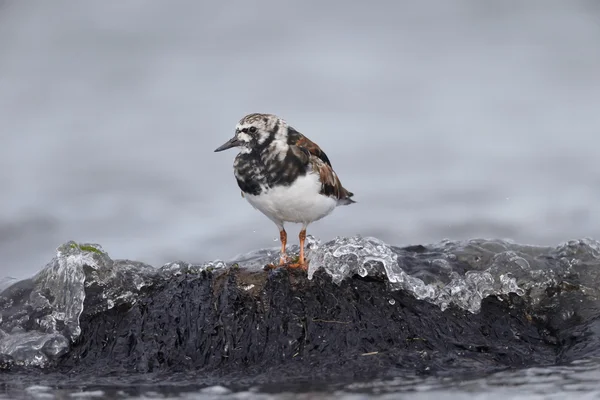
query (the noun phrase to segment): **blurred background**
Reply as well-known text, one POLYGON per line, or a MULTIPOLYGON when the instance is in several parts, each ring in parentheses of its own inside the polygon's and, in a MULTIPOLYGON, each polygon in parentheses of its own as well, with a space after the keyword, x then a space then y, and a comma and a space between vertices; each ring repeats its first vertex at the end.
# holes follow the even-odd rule
MULTIPOLYGON (((436 242, 442 239, 507 238, 523 243, 555 245, 570 238, 600 237, 600 162, 600 1, 407 1, 349 2, 340 0, 288 2, 268 1, 27 1, 0 1, 0 275, 21 278, 32 275, 54 256, 56 246, 68 240, 100 243, 112 257, 136 259, 157 266, 172 260, 199 262, 217 258, 224 259, 259 248, 278 247, 276 226, 242 199, 231 170, 235 151, 213 153, 214 149, 232 136, 236 122, 248 112, 276 113, 320 145, 327 153, 346 188, 354 192, 358 204, 337 209, 331 216, 310 226, 309 233, 325 241, 340 235, 372 235, 395 245, 436 242)), ((298 225, 288 230, 297 244, 298 225)))

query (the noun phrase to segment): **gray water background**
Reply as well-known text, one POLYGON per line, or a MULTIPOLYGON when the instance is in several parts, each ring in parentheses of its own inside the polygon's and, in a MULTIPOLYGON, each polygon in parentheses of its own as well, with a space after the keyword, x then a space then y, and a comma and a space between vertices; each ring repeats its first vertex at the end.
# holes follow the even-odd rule
MULTIPOLYGON (((0 276, 29 277, 53 257, 57 246, 69 240, 100 243, 113 258, 131 258, 156 265, 175 260, 198 262, 217 258, 224 259, 259 248, 276 247, 277 228, 242 199, 232 174, 233 151, 214 154, 213 150, 231 136, 236 122, 248 112, 276 113, 325 149, 345 186, 355 193, 357 204, 336 210, 331 216, 309 227, 309 233, 324 241, 340 236, 372 235, 395 245, 479 237, 508 238, 522 243, 555 245, 570 238, 600 237, 600 162, 600 3, 595 1, 381 1, 377 2, 183 1, 5 1, 0 1, 0 276)), ((298 226, 289 230, 295 243, 298 226)))
MULTIPOLYGON (((373 235, 394 245, 479 237, 508 238, 524 243, 553 245, 571 238, 600 237, 600 165, 597 160, 600 129, 600 3, 594 0, 468 1, 289 2, 269 1, 150 1, 132 0, 82 1, 0 0, 0 277, 28 278, 50 260, 57 246, 69 240, 100 242, 113 258, 137 259, 157 265, 180 258, 192 262, 231 257, 262 247, 277 246, 275 226, 241 199, 231 171, 234 152, 215 154, 211 151, 231 136, 237 119, 252 111, 277 113, 324 148, 345 185, 356 194, 357 204, 340 209, 308 231, 322 240, 357 234, 373 235)), ((542 368, 492 376, 479 381, 451 381, 447 386, 425 380, 407 384, 412 398, 564 398, 569 395, 599 397, 597 360, 585 367, 542 368)), ((31 387, 23 397, 43 397, 48 389, 31 387)), ((386 382, 385 391, 404 390, 386 382)), ((200 391, 187 398, 204 398, 200 391)))

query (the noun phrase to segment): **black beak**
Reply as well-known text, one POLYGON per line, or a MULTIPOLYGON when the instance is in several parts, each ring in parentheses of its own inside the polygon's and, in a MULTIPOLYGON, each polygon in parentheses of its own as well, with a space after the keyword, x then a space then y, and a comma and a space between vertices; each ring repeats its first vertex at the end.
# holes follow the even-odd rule
POLYGON ((235 135, 233 138, 228 141, 224 144, 217 148, 214 152, 218 152, 229 149, 233 147, 236 147, 241 145, 241 143, 235 135))

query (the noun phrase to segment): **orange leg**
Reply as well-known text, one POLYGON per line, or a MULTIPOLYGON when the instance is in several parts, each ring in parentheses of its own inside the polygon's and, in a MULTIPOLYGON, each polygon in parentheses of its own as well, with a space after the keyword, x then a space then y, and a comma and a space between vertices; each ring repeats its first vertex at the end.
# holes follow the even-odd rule
POLYGON ((300 265, 305 265, 304 252, 305 243, 306 235, 306 229, 302 229, 299 234, 299 243, 300 247, 299 262, 300 265))
POLYGON ((287 238, 287 234, 286 232, 283 228, 280 232, 281 250, 281 255, 279 265, 284 265, 287 261, 286 248, 287 238))
POLYGON ((300 251, 298 263, 292 264, 289 265, 290 268, 299 268, 305 271, 309 270, 308 269, 308 266, 305 260, 304 255, 304 251, 306 235, 306 230, 304 227, 300 232, 299 236, 300 246, 300 251))

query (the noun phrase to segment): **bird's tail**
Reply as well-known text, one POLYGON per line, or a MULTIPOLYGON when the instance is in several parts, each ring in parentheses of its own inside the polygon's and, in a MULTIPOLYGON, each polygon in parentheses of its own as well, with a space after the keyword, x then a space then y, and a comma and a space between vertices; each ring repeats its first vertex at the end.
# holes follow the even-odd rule
POLYGON ((354 194, 353 193, 348 191, 345 189, 343 189, 344 192, 342 197, 338 199, 337 204, 338 205, 349 205, 357 202, 350 197, 354 196, 354 194))

